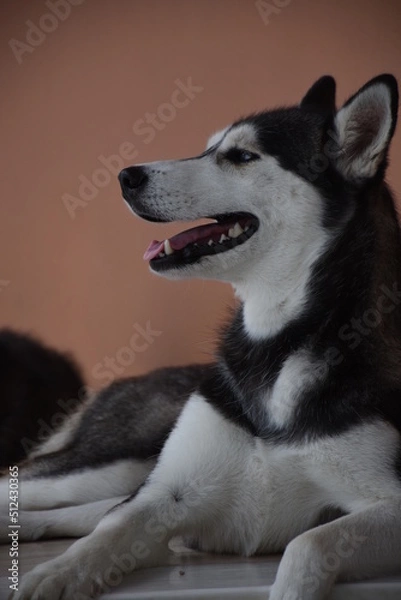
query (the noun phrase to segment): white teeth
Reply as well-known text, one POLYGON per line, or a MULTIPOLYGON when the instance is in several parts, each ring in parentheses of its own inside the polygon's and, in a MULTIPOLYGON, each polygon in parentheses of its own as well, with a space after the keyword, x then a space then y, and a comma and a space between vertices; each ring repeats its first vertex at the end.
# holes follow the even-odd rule
POLYGON ((164 257, 167 255, 163 252, 160 252, 158 256, 159 257, 164 257))
POLYGON ((214 242, 211 238, 208 242, 208 245, 211 246, 215 243, 214 242))
POLYGON ((235 237, 239 237, 243 232, 243 230, 239 223, 236 223, 234 229, 234 231, 235 237))
POLYGON ((173 254, 174 250, 171 247, 169 240, 168 239, 164 241, 164 250, 166 255, 170 255, 173 254))
POLYGON ((228 234, 230 238, 236 238, 240 236, 243 232, 243 230, 239 223, 236 223, 234 227, 229 229, 228 234))
POLYGON ((221 243, 229 239, 225 234, 222 234, 220 238, 219 243, 221 243))

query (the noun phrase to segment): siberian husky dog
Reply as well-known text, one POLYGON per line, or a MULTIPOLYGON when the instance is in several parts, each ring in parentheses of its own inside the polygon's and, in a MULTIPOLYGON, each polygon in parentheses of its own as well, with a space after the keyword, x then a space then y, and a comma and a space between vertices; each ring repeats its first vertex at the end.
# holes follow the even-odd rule
MULTIPOLYGON (((143 378, 132 411, 139 413, 131 434, 118 429, 130 411, 128 404, 117 428, 106 427, 95 398, 21 470, 21 534, 29 538, 57 535, 82 536, 63 555, 41 565, 23 577, 15 596, 20 600, 74 600, 92 597, 113 586, 125 572, 166 562, 171 537, 182 536, 192 545, 206 551, 252 554, 284 552, 269 600, 319 600, 326 597, 335 582, 401 572, 401 241, 393 199, 384 179, 388 150, 396 122, 398 97, 395 77, 383 74, 369 81, 337 111, 335 107, 335 82, 329 75, 317 80, 298 106, 254 114, 213 135, 205 152, 193 158, 144 164, 124 169, 119 176, 125 200, 136 215, 153 222, 192 221, 210 217, 211 222, 150 245, 145 255, 153 272, 174 279, 193 277, 217 279, 232 283, 240 303, 231 323, 223 332, 214 365, 182 371, 159 373, 159 388, 143 378), (181 397, 176 408, 168 398, 164 425, 158 414, 170 384, 181 397), (119 450, 108 454, 111 437, 119 450), (145 398, 149 391, 149 419, 145 398), (91 431, 84 450, 86 429, 91 431), (129 443, 124 455, 125 434, 129 443)), ((105 399, 120 411, 118 383, 105 399)), ((135 381, 129 394, 137 395, 135 381)))

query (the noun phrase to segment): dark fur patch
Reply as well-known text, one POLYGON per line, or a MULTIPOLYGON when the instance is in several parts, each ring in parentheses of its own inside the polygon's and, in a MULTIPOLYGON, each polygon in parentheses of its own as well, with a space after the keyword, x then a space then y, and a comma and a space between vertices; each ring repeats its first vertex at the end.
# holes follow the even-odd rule
POLYGON ((26 458, 28 452, 33 449, 46 434, 51 434, 62 419, 83 401, 84 394, 84 383, 80 372, 70 356, 61 353, 47 347, 33 337, 15 332, 9 329, 1 329, 0 337, 0 467, 7 467, 26 458))
POLYGON ((395 465, 398 476, 401 478, 401 446, 400 446, 397 457, 395 465))
POLYGON ((94 401, 88 406, 70 440, 61 450, 33 460, 29 466, 29 477, 60 475, 90 467, 94 468, 123 459, 134 458, 141 460, 148 460, 158 456, 184 405, 201 380, 209 371, 209 365, 194 365, 185 367, 174 367, 158 369, 147 375, 117 380, 98 393, 94 401))

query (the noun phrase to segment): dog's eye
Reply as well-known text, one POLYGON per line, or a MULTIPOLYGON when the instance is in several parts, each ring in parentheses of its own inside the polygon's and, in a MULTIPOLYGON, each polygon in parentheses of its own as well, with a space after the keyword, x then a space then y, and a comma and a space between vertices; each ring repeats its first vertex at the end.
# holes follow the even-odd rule
POLYGON ((229 161, 234 164, 241 164, 250 162, 259 158, 259 155, 256 154, 249 151, 238 148, 232 148, 226 152, 224 156, 229 161))

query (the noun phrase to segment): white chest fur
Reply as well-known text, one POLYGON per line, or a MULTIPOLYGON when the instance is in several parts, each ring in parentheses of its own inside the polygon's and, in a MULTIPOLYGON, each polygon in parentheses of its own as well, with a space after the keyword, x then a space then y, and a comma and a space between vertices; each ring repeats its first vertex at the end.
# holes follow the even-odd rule
POLYGON ((273 386, 262 400, 269 417, 269 421, 274 425, 280 428, 285 426, 291 422, 295 410, 302 393, 314 385, 321 376, 323 371, 323 363, 317 363, 311 360, 309 353, 304 349, 289 356, 284 363, 281 369, 278 377, 273 386))

